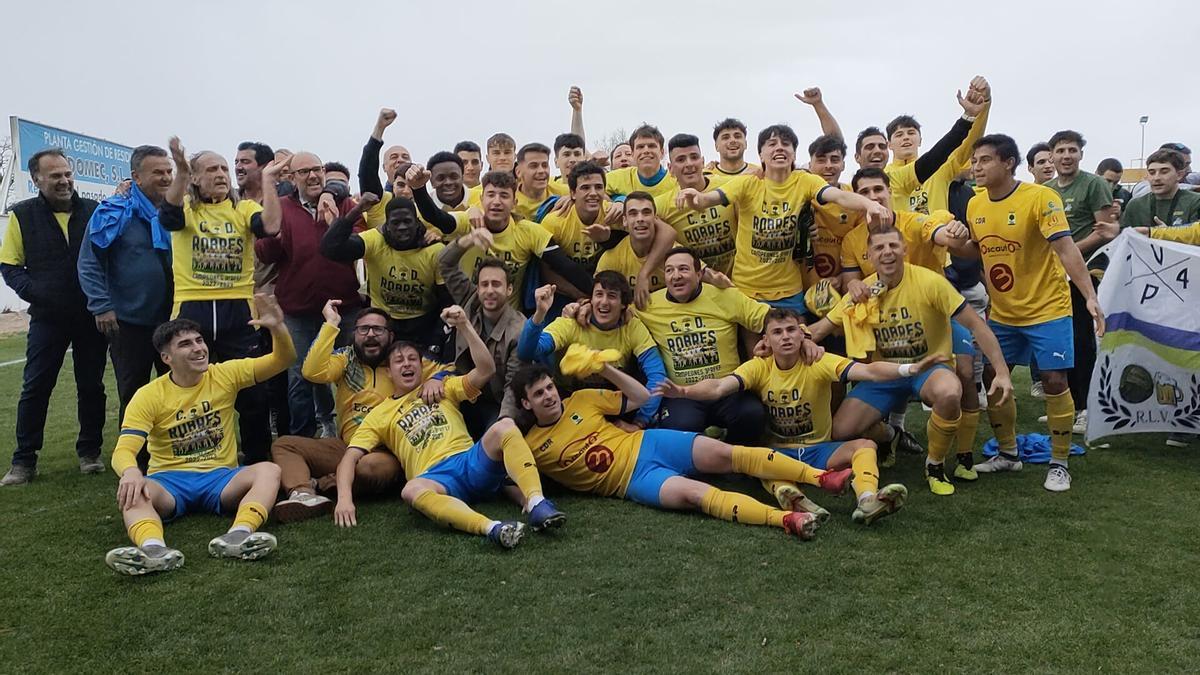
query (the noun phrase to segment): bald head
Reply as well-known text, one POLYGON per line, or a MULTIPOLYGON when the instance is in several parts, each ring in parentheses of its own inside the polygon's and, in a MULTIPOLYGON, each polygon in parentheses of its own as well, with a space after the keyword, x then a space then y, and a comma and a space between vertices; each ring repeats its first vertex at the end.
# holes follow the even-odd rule
POLYGON ((409 151, 406 147, 399 145, 395 145, 386 149, 384 153, 383 167, 387 176, 393 176, 396 168, 400 163, 411 163, 411 156, 409 151))
POLYGON ((312 152, 300 151, 295 153, 292 159, 290 169, 300 197, 307 202, 315 202, 319 197, 324 187, 325 180, 323 164, 320 158, 312 152))

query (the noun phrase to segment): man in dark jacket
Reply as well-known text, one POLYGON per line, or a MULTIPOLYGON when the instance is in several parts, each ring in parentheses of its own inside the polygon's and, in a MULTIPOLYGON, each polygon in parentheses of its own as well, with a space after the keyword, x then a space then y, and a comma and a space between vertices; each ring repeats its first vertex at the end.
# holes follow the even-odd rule
POLYGON ((88 222, 98 202, 80 197, 74 190, 72 169, 61 149, 53 148, 35 153, 27 166, 40 194, 12 206, 0 256, 0 271, 6 284, 28 303, 30 319, 23 384, 17 408, 16 430, 17 444, 11 468, 0 481, 0 485, 28 484, 36 475, 36 461, 42 447, 49 400, 68 348, 73 350, 79 432, 75 446, 82 473, 102 473, 105 469, 99 458, 105 417, 105 394, 103 382, 107 344, 87 308, 86 299, 80 287, 76 266, 88 222))

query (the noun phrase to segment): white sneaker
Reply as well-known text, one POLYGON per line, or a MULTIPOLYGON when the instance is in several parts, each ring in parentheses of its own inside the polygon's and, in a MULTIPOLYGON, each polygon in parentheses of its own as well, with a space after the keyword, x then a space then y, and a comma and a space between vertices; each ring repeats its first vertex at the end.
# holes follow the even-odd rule
POLYGON ((999 453, 983 462, 974 465, 975 471, 979 473, 988 473, 1011 472, 1020 471, 1023 467, 1021 460, 1012 460, 999 453))
POLYGON ((287 499, 277 502, 273 510, 275 518, 281 523, 295 522, 324 515, 332 511, 334 504, 330 499, 313 493, 296 490, 291 493, 287 499))
POLYGON ((1041 415, 1043 416, 1039 416, 1038 421, 1039 423, 1043 423, 1044 424, 1048 422, 1048 416, 1046 415, 1041 415))
POLYGON ((1078 411, 1076 416, 1072 432, 1077 435, 1082 435, 1086 434, 1087 426, 1087 409, 1078 411))
POLYGON ((1032 383, 1030 393, 1033 398, 1044 399, 1045 395, 1043 383, 1039 380, 1032 383))
POLYGON ((1055 464, 1050 466, 1044 484, 1044 488, 1049 491, 1056 492, 1064 492, 1070 489, 1071 483, 1071 477, 1068 470, 1065 466, 1055 464))

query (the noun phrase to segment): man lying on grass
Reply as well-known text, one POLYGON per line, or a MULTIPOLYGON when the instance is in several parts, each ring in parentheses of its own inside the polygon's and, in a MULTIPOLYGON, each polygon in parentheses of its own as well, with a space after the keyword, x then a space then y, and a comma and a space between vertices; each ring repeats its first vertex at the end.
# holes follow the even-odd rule
POLYGON ((231 530, 211 540, 208 549, 212 556, 252 560, 264 557, 278 545, 274 535, 256 531, 266 519, 279 490, 280 469, 270 462, 238 467, 235 400, 240 390, 265 381, 289 368, 297 355, 274 296, 255 295, 258 318, 249 323, 270 330, 274 347, 272 354, 209 364, 209 350, 196 323, 187 319, 171 320, 157 327, 151 341, 171 371, 139 389, 129 403, 111 462, 120 479, 116 498, 133 546, 113 549, 105 557, 106 564, 121 574, 136 575, 175 569, 184 564, 184 554, 165 545, 163 524, 194 510, 222 514, 236 512, 231 530), (135 457, 145 442, 150 458, 146 476, 139 470, 135 457))

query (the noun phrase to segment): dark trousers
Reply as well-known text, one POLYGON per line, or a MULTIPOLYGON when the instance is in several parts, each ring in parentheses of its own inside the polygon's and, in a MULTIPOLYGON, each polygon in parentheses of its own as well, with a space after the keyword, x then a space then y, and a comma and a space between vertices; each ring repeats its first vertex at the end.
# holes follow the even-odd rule
POLYGON ((702 432, 710 425, 726 429, 726 441, 733 444, 755 445, 760 443, 767 427, 766 412, 758 396, 748 392, 740 392, 715 401, 696 401, 688 399, 663 399, 658 427, 683 431, 702 432))
POLYGON ((463 402, 459 407, 468 431, 472 438, 480 439, 487 430, 497 421, 500 410, 500 404, 491 400, 491 396, 483 393, 476 402, 463 402))
MULTIPOLYGON (((288 371, 278 374, 267 381, 268 396, 270 416, 275 436, 280 437, 290 435, 290 407, 288 397, 288 371)), ((261 350, 263 354, 270 353, 273 349, 273 341, 269 331, 259 331, 261 343, 261 350)))
MULTIPOLYGON (((1074 336, 1074 366, 1068 373, 1069 388, 1077 411, 1086 409, 1092 376, 1097 356, 1097 341, 1094 322, 1086 307, 1086 301, 1075 286, 1071 283, 1072 320, 1074 336)), ((1094 277, 1092 277, 1093 286, 1098 285, 1094 277)))
POLYGON ((75 450, 79 457, 98 457, 102 448, 106 398, 103 381, 107 355, 107 341, 97 329, 91 315, 81 314, 72 318, 31 317, 27 340, 23 384, 17 408, 16 431, 17 446, 13 456, 13 465, 35 467, 44 442, 44 431, 50 398, 65 358, 66 350, 71 347, 77 393, 77 412, 79 428, 75 450))
POLYGON ((156 326, 143 326, 119 321, 119 331, 110 341, 110 352, 119 400, 119 422, 123 422, 124 413, 131 399, 138 389, 150 382, 154 374, 161 375, 168 372, 168 368, 161 360, 159 353, 153 346, 152 337, 156 326))
MULTIPOLYGON (((214 363, 240 358, 261 356, 261 342, 256 330, 247 323, 251 318, 249 300, 217 300, 212 301, 185 301, 180 304, 178 317, 196 321, 209 348, 210 361, 214 363)), ((235 408, 239 416, 240 446, 246 465, 268 460, 272 442, 266 384, 261 383, 241 390, 235 400, 235 408)))

